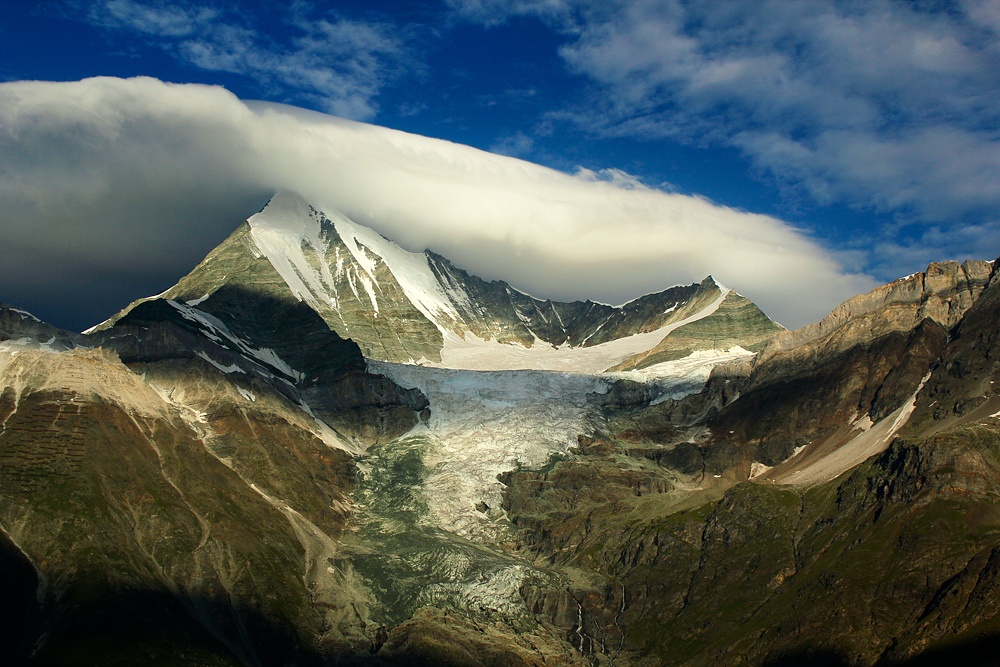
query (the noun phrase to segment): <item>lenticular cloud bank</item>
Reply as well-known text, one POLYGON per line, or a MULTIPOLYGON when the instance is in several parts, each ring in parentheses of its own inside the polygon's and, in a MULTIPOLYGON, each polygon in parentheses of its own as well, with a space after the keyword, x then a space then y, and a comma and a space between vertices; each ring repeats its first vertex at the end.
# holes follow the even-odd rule
POLYGON ((260 208, 274 190, 295 190, 311 201, 335 209, 416 251, 430 248, 490 278, 501 278, 541 298, 589 298, 616 304, 671 284, 688 283, 711 273, 724 283, 737 285, 777 319, 794 326, 815 319, 839 301, 872 285, 866 277, 847 274, 826 251, 780 220, 717 206, 699 198, 665 193, 621 176, 604 179, 584 169, 576 176, 464 146, 279 105, 243 102, 220 87, 167 84, 154 79, 99 78, 70 83, 19 82, 0 84, 0 144, 5 147, 0 177, 0 239, 18 258, 0 270, 0 279, 22 292, 8 299, 29 303, 51 293, 99 300, 101 287, 86 279, 97 268, 123 290, 136 283, 132 293, 113 296, 119 300, 151 293, 151 285, 167 286, 241 220, 260 208))

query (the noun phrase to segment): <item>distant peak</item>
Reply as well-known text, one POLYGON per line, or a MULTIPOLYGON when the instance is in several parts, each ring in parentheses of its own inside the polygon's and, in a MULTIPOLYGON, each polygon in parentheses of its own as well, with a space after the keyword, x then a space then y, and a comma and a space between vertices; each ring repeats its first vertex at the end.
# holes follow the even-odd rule
POLYGON ((710 274, 702 281, 701 286, 709 289, 714 287, 719 289, 722 293, 728 295, 732 290, 724 285, 718 281, 710 274))

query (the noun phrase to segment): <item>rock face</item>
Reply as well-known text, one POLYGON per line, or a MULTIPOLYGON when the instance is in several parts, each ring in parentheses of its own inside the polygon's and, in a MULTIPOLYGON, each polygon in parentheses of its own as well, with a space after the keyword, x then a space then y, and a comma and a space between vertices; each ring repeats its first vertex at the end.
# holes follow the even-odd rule
POLYGON ((956 262, 929 265, 925 274, 916 274, 845 302, 819 323, 794 332, 781 333, 772 338, 754 360, 748 379, 740 387, 741 400, 720 416, 714 427, 724 440, 729 431, 758 444, 760 454, 756 459, 769 466, 788 457, 797 447, 819 448, 823 439, 841 437, 836 431, 865 418, 877 424, 906 403, 944 353, 949 334, 986 288, 995 264, 970 261, 960 265, 956 262), (762 419, 757 412, 769 405, 768 415, 762 419))
MULTIPOLYGON (((1000 548, 1000 517, 995 510, 999 489, 996 428, 981 426, 919 443, 899 443, 846 478, 805 493, 794 488, 744 482, 727 490, 721 499, 695 508, 679 507, 673 494, 605 496, 598 504, 553 504, 553 499, 591 493, 604 486, 600 460, 576 461, 572 477, 556 469, 546 474, 550 484, 539 485, 530 476, 510 477, 511 518, 523 528, 522 548, 557 565, 600 573, 605 581, 576 594, 582 605, 581 631, 597 658, 670 665, 767 664, 896 665, 929 651, 940 660, 970 658, 962 664, 988 664, 995 656, 997 621, 994 573, 1000 548), (980 638, 980 644, 965 644, 961 638, 980 638)), ((923 664, 946 664, 927 657, 923 664)))
POLYGON ((503 281, 487 282, 453 266, 447 259, 433 253, 427 253, 431 268, 440 283, 444 285, 460 318, 454 331, 462 336, 466 330, 485 340, 491 338, 503 343, 515 343, 528 347, 539 341, 555 346, 566 345, 575 347, 595 345, 638 333, 646 333, 683 319, 705 308, 719 293, 719 288, 710 278, 700 285, 680 286, 641 297, 619 307, 587 301, 564 302, 544 301, 518 291, 503 281))
POLYGON ((224 372, 263 381, 295 403, 304 405, 345 437, 359 440, 363 445, 395 438, 417 423, 416 414, 428 406, 425 399, 417 392, 405 390, 381 376, 368 374, 359 347, 330 330, 312 309, 298 301, 279 301, 262 293, 224 286, 196 306, 160 299, 143 302, 128 312, 112 328, 91 334, 90 338, 108 348, 116 350, 126 364, 166 362, 183 359, 196 359, 224 372))
POLYGON ((85 336, 60 332, 15 309, 1 309, 0 388, 0 494, 4 499, 0 528, 25 559, 5 555, 0 568, 17 578, 11 594, 37 589, 41 606, 12 651, 32 647, 31 664, 64 664, 71 659, 91 664, 134 663, 136 654, 153 664, 247 665, 324 662, 333 656, 368 655, 375 639, 366 601, 370 593, 341 552, 340 540, 350 521, 350 497, 359 475, 352 453, 399 436, 416 424, 428 401, 419 393, 367 372, 359 347, 330 330, 318 315, 302 302, 272 298, 267 291, 223 287, 195 305, 164 299, 145 300, 109 328, 85 336))
MULTIPOLYGON (((796 331, 775 333, 753 360, 738 367, 716 367, 703 393, 641 410, 627 416, 632 428, 654 432, 663 444, 694 443, 713 475, 735 468, 742 479, 785 461, 795 453, 794 463, 767 476, 792 472, 791 468, 824 458, 840 449, 842 461, 823 474, 830 479, 887 446, 892 435, 907 418, 899 411, 912 409, 909 402, 944 354, 951 334, 958 332, 965 315, 972 312, 971 321, 989 321, 972 310, 995 271, 995 262, 933 263, 924 274, 915 274, 845 302, 819 323, 796 331), (887 420, 878 439, 871 427, 887 420), (848 456, 848 443, 857 449, 857 456, 848 456)), ((984 351, 977 351, 977 359, 989 355, 984 351)))
POLYGON ((314 433, 316 427, 284 410, 284 398, 255 385, 255 402, 244 399, 224 378, 207 376, 192 387, 189 373, 184 405, 175 402, 181 391, 145 381, 108 352, 84 349, 60 353, 23 348, 3 361, 0 401, 0 491, 4 499, 0 519, 5 535, 29 558, 40 584, 38 593, 43 615, 30 664, 124 664, 140 656, 167 664, 261 664, 312 653, 315 639, 339 624, 348 632, 336 634, 337 640, 367 644, 350 601, 362 598, 344 574, 328 574, 334 552, 324 547, 320 535, 338 535, 345 528, 344 502, 353 485, 349 454, 331 448, 314 433))
POLYGON ((898 280, 846 301, 820 322, 795 331, 786 332, 772 338, 755 360, 755 383, 765 383, 769 376, 784 373, 785 368, 796 368, 803 371, 851 348, 889 334, 912 331, 923 319, 930 319, 946 330, 952 329, 971 306, 987 284, 993 269, 993 262, 967 261, 962 264, 953 261, 930 265, 925 273, 920 273, 898 280))
MULTIPOLYGON (((700 396, 647 408, 624 399, 638 392, 622 387, 616 400, 600 399, 609 412, 609 431, 599 443, 583 440, 577 457, 538 471, 524 470, 506 476, 505 508, 521 532, 517 547, 550 564, 593 573, 590 589, 574 591, 584 618, 577 625, 598 659, 668 665, 783 664, 875 665, 992 664, 1000 638, 995 576, 1000 550, 1000 406, 998 344, 1000 277, 991 269, 957 319, 912 318, 893 300, 855 310, 853 316, 826 330, 827 341, 841 341, 852 332, 853 345, 800 350, 811 363, 767 369, 779 354, 736 369, 721 368, 700 396), (843 441, 845 424, 866 422, 857 433, 875 433, 882 417, 906 423, 884 437, 872 455, 808 484, 795 483, 795 468, 816 469, 839 454, 836 448, 811 461, 810 446, 843 441), (858 321, 889 323, 869 339, 859 335, 858 321), (652 479, 641 486, 625 478, 630 468, 652 479), (792 452, 772 445, 801 442, 802 451, 783 464, 792 452), (753 478, 752 461, 775 466, 753 478), (752 375, 763 367, 766 383, 752 375)), ((559 617, 554 598, 539 596, 539 609, 559 617)), ((934 296, 904 306, 920 313, 934 296)), ((933 312, 956 312, 936 304, 933 312)), ((922 275, 907 280, 926 285, 922 275)))
POLYGON ((727 350, 738 347, 755 352, 760 351, 769 340, 784 329, 768 318, 753 302, 731 291, 722 302, 718 309, 709 316, 682 326, 672 332, 649 351, 635 355, 609 370, 628 370, 645 368, 659 363, 680 359, 698 351, 711 350, 727 350))
POLYGON ((1000 273, 995 267, 987 287, 952 332, 951 338, 942 362, 937 365, 917 399, 914 414, 908 427, 911 432, 927 435, 932 434, 963 420, 968 413, 981 418, 992 415, 1000 410, 996 396, 1000 387, 1000 273))
POLYGON ((39 341, 52 350, 64 350, 72 348, 81 337, 77 334, 61 330, 40 320, 30 313, 7 304, 0 303, 0 341, 25 339, 39 341))
MULTIPOLYGON (((200 304, 221 289, 260 295, 276 302, 295 300, 308 305, 340 336, 354 340, 368 359, 397 362, 442 361, 442 351, 449 339, 460 342, 468 335, 506 345, 587 347, 654 330, 689 319, 708 308, 722 293, 711 277, 699 284, 676 287, 641 297, 618 307, 587 301, 565 302, 538 299, 517 290, 502 281, 485 281, 459 268, 434 252, 411 253, 339 213, 318 211, 295 194, 281 193, 237 230, 190 273, 158 298, 200 304)), ((748 302, 726 303, 726 316, 717 319, 706 344, 716 345, 728 340, 754 346, 780 328, 748 302)), ((97 328, 106 328, 138 304, 134 304, 97 328)), ((685 344, 699 349, 697 340, 688 338, 685 344)), ((212 312, 210 298, 204 307, 212 312)))

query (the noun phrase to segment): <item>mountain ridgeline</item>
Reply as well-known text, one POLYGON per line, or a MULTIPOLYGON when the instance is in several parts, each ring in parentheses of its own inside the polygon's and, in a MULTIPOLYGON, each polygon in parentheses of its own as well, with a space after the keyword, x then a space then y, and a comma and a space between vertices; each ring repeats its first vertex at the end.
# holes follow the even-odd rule
POLYGON ((995 664, 1000 635, 1000 275, 997 261, 943 262, 847 301, 817 324, 786 332, 746 298, 708 278, 618 305, 540 300, 501 281, 483 281, 433 252, 412 253, 334 211, 319 210, 284 192, 239 227, 173 288, 135 303, 85 334, 62 331, 13 306, 0 306, 0 650, 10 665, 302 666, 339 665, 541 666, 878 665, 995 664))
MULTIPOLYGON (((240 227, 187 276, 157 298, 199 303, 209 313, 214 304, 201 301, 225 286, 282 300, 294 297, 313 308, 332 330, 358 344, 367 359, 408 363, 422 361, 441 362, 446 337, 462 341, 466 335, 503 344, 590 347, 635 334, 652 332, 703 314, 723 292, 710 276, 700 284, 679 286, 638 298, 618 307, 587 301, 563 302, 536 299, 501 281, 488 282, 458 268, 436 252, 410 253, 371 230, 351 222, 341 214, 320 212, 292 193, 281 193, 240 227)), ((742 313, 728 310, 726 348, 746 343, 745 348, 759 347, 770 334, 783 330, 746 299, 741 300, 742 313)), ((117 321, 117 316, 100 326, 105 328, 117 321)))

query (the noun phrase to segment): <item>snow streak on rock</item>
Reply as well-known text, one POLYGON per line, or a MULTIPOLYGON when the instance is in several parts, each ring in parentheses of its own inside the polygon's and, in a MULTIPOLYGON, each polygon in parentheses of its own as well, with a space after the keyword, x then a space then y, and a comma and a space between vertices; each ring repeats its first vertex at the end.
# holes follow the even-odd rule
POLYGON ((337 233, 351 251, 355 259, 368 270, 370 278, 377 284, 374 261, 363 250, 367 248, 384 262, 412 304, 443 333, 450 331, 461 318, 451 302, 455 298, 469 298, 463 295, 448 294, 431 272, 426 254, 409 252, 370 229, 354 223, 344 216, 337 213, 333 218, 337 233))

